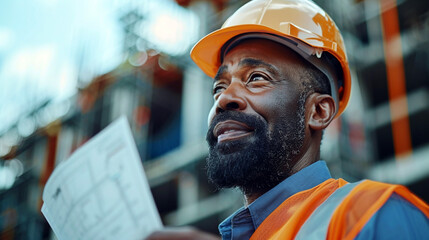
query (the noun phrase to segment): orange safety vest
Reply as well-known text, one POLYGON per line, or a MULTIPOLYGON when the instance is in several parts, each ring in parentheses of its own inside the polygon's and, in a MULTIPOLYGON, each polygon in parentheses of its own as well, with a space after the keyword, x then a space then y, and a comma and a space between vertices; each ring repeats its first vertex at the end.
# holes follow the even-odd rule
POLYGON ((399 185, 395 185, 365 180, 354 183, 349 183, 342 179, 329 179, 313 188, 295 194, 287 199, 270 214, 261 224, 252 235, 251 240, 282 239, 354 239, 373 215, 380 209, 394 192, 413 204, 425 214, 429 219, 429 206, 423 201, 409 191, 406 187, 399 185))

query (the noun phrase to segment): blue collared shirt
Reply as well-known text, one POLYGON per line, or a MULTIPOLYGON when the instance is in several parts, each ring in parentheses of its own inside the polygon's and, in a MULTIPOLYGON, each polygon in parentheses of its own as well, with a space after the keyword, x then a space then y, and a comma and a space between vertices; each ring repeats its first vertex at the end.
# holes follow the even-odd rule
MULTIPOLYGON (((249 239, 262 222, 285 200, 296 193, 312 188, 322 183, 331 177, 328 167, 324 161, 318 161, 294 174, 260 197, 247 207, 242 207, 222 222, 219 226, 219 230, 223 240, 238 240, 249 239)), ((407 239, 411 236, 417 237, 415 239, 426 239, 429 235, 429 220, 415 207, 394 193, 386 203, 371 219, 362 230, 356 239, 407 239)))

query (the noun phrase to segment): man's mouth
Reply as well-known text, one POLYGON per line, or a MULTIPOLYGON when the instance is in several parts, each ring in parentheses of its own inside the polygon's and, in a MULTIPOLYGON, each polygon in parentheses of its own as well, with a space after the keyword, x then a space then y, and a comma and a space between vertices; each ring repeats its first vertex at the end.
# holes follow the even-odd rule
POLYGON ((244 123, 232 120, 227 120, 225 121, 220 122, 213 128, 213 133, 216 138, 218 143, 226 141, 230 141, 245 137, 251 134, 254 130, 244 123))

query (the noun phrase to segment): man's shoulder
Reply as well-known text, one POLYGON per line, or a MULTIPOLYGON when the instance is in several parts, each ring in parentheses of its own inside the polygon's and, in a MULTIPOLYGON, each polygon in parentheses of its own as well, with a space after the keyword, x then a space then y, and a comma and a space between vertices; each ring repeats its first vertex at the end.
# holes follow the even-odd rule
POLYGON ((381 207, 379 210, 374 213, 362 229, 356 239, 426 239, 429 235, 429 217, 421 209, 397 193, 393 193, 381 207))
MULTIPOLYGON (((354 187, 346 197, 339 204, 331 220, 331 234, 339 225, 344 229, 350 229, 350 232, 344 232, 338 237, 349 235, 358 236, 367 236, 361 239, 379 239, 376 237, 370 237, 381 233, 385 234, 386 231, 396 232, 398 229, 403 231, 404 226, 413 225, 412 223, 415 219, 420 223, 414 224, 414 228, 405 227, 413 233, 422 233, 419 229, 424 228, 429 232, 429 206, 422 200, 415 195, 404 186, 379 182, 368 180, 363 180, 356 183, 351 183, 354 187), (403 228, 392 229, 401 224, 403 228)), ((406 231, 404 236, 410 236, 406 231)))

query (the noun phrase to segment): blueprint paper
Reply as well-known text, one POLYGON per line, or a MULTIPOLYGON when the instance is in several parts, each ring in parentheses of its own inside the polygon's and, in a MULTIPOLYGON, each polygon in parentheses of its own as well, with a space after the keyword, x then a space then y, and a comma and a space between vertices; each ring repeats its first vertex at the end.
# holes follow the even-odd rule
POLYGON ((59 240, 82 239, 100 240, 119 239, 130 240, 143 239, 153 231, 162 228, 162 224, 151 194, 149 186, 126 118, 122 117, 113 123, 74 152, 70 158, 59 165, 53 172, 44 188, 42 212, 59 240))

